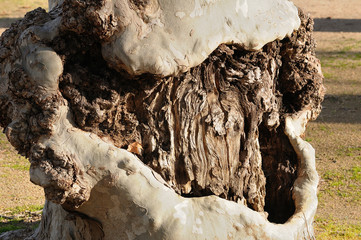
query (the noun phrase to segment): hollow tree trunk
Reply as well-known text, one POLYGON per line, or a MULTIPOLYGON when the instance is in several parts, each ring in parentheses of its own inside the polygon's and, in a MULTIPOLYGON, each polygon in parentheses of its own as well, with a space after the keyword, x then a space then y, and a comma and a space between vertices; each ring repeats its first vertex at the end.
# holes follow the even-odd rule
MULTIPOLYGON (((144 226, 157 228, 156 222, 138 223, 135 216, 146 214, 133 206, 138 201, 128 197, 125 187, 116 188, 125 196, 113 199, 116 183, 123 176, 113 172, 112 161, 106 162, 101 156, 103 149, 96 146, 107 143, 117 148, 130 149, 138 143, 143 147, 136 157, 156 172, 151 173, 163 184, 185 198, 191 198, 215 195, 260 212, 273 223, 285 223, 295 212, 297 207, 292 196, 295 181, 299 174, 299 158, 284 131, 286 118, 306 109, 310 112, 310 118, 317 118, 323 96, 322 75, 319 62, 315 56, 315 45, 312 35, 312 20, 300 11, 301 27, 289 37, 269 43, 258 51, 249 51, 236 44, 222 44, 201 64, 183 73, 167 77, 145 74, 135 77, 127 73, 113 70, 102 57, 99 32, 95 31, 89 34, 82 30, 69 27, 74 19, 63 17, 57 37, 44 37, 38 46, 52 49, 58 54, 64 67, 59 77, 59 87, 46 83, 37 88, 25 67, 17 64, 20 55, 24 55, 20 42, 27 38, 26 42, 36 41, 36 27, 58 19, 56 10, 49 13, 39 9, 28 14, 4 33, 1 39, 0 61, 2 69, 0 97, 0 121, 11 143, 23 154, 30 158, 32 181, 44 187, 47 200, 41 225, 31 239, 113 239, 108 234, 115 230, 118 239, 148 239, 151 231, 143 231, 144 226), (126 214, 111 215, 115 204, 128 205, 126 214), (99 144, 92 147, 92 151, 84 147, 88 143, 84 133, 99 144), (89 159, 88 164, 80 165, 79 158, 89 159), (101 160, 94 162, 97 157, 101 160)), ((150 193, 150 200, 166 204, 166 194, 158 199, 150 193)), ((152 236, 155 240, 168 238, 155 230, 152 236)), ((132 176, 134 168, 125 166, 127 176, 132 176)), ((177 202, 178 197, 169 194, 169 201, 177 202)), ((118 163, 118 167, 123 170, 122 163, 118 163)), ((209 206, 201 201, 200 206, 209 206)))

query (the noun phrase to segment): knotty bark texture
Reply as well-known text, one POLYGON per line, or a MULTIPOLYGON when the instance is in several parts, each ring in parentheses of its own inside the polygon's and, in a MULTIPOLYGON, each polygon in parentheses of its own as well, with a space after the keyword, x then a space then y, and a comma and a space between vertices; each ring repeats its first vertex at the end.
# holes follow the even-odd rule
MULTIPOLYGON (((59 33, 53 40, 42 39, 39 44, 52 48, 60 57, 64 67, 59 82, 59 91, 49 93, 34 85, 21 65, 15 63, 21 55, 21 48, 18 44, 26 31, 56 20, 59 14, 56 9, 49 13, 39 9, 29 13, 3 34, 0 41, 0 62, 2 78, 0 94, 0 125, 6 129, 7 137, 20 153, 28 157, 33 167, 40 167, 51 180, 43 185, 47 199, 71 211, 88 200, 91 190, 82 179, 84 173, 76 157, 57 151, 57 146, 45 147, 38 143, 40 139, 51 134, 53 124, 61 106, 69 106, 76 127, 96 135, 117 147, 126 149, 136 141, 144 148, 138 156, 144 163, 153 169, 179 194, 186 197, 196 197, 214 195, 243 204, 258 212, 267 212, 270 222, 285 223, 295 211, 292 188, 297 175, 298 165, 297 157, 284 132, 284 118, 303 109, 311 109, 314 119, 319 113, 324 93, 319 61, 315 56, 315 43, 312 37, 313 23, 312 19, 300 11, 301 27, 289 37, 271 42, 258 51, 248 51, 238 44, 220 45, 202 64, 176 76, 162 77, 146 74, 136 77, 112 69, 102 57, 100 43, 111 37, 116 30, 111 21, 99 20, 92 13, 98 4, 65 0, 59 33), (76 184, 81 190, 73 190, 76 184)), ((84 219, 84 229, 92 228, 84 219)), ((137 7, 142 8, 142 2, 135 1, 137 7)))
MULTIPOLYGON (((141 156, 142 160, 160 174, 178 193, 188 197, 214 194, 235 201, 242 201, 254 210, 271 212, 270 218, 277 222, 284 222, 292 215, 294 207, 290 191, 297 173, 297 159, 283 132, 280 123, 285 114, 294 113, 307 106, 311 107, 317 116, 323 96, 322 87, 322 76, 317 74, 319 65, 314 52, 315 43, 311 36, 312 32, 312 20, 301 13, 302 27, 289 38, 273 42, 265 46, 262 51, 249 52, 236 45, 221 45, 205 62, 180 76, 158 79, 152 76, 144 76, 134 79, 110 70, 101 59, 96 45, 88 44, 89 51, 84 54, 77 53, 66 58, 68 63, 60 83, 62 94, 69 102, 74 112, 76 122, 79 127, 112 141, 118 147, 126 148, 133 142, 141 143, 144 150, 141 156)), ((81 43, 77 51, 85 51, 87 44, 74 36, 69 38, 64 36, 56 43, 67 45, 72 42, 81 43)), ((55 47, 57 53, 62 50, 55 47)))

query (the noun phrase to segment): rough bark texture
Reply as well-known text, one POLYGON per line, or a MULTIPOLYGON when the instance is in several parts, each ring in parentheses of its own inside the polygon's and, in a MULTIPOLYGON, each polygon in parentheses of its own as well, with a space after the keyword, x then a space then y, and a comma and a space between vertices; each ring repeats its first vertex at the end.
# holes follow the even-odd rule
MULTIPOLYGON (((290 190, 296 176, 297 160, 279 124, 284 114, 296 112, 308 105, 316 112, 320 110, 322 75, 315 75, 318 62, 314 55, 314 43, 311 36, 312 21, 302 14, 303 25, 291 38, 273 42, 264 47, 263 51, 249 53, 238 46, 221 45, 203 64, 180 76, 158 79, 151 76, 142 76, 136 80, 109 70, 104 62, 99 62, 99 47, 89 44, 90 51, 84 54, 77 53, 68 58, 64 74, 60 85, 63 95, 70 103, 75 115, 76 122, 80 128, 110 139, 116 146, 126 148, 133 142, 141 143, 144 150, 142 156, 143 161, 155 170, 179 193, 186 196, 201 196, 214 194, 234 201, 243 200, 252 208, 263 212, 267 198, 267 212, 276 212, 281 216, 270 216, 274 221, 283 222, 293 213, 293 207, 290 190), (268 182, 268 192, 266 195, 266 178, 268 182)), ((62 38, 66 45, 71 42, 81 42, 75 36, 69 39, 62 38)), ((79 52, 87 48, 85 43, 79 47, 79 52)))
MULTIPOLYGON (((109 22, 97 19, 92 13, 97 4, 66 0, 59 36, 52 40, 41 40, 40 45, 51 47, 61 58, 65 67, 59 82, 59 92, 50 93, 32 84, 22 66, 16 63, 21 56, 20 40, 25 36, 35 42, 39 40, 23 33, 30 27, 39 26, 55 19, 59 14, 56 9, 49 13, 39 9, 27 14, 24 19, 16 23, 1 36, 0 43, 0 60, 1 74, 0 89, 0 125, 5 128, 10 142, 23 154, 29 158, 33 168, 40 167, 51 181, 43 185, 47 199, 62 205, 69 210, 82 205, 90 197, 90 188, 82 181, 83 171, 75 157, 57 151, 57 146, 45 147, 38 143, 39 138, 48 136, 61 106, 70 106, 76 127, 95 134, 118 147, 127 149, 130 144, 137 142, 142 145, 143 151, 139 158, 163 177, 167 184, 182 196, 191 197, 213 195, 244 204, 259 212, 267 212, 271 222, 284 223, 294 212, 295 207, 292 198, 292 187, 297 176, 298 163, 296 155, 283 131, 285 117, 304 109, 311 109, 315 118, 318 114, 323 96, 322 76, 314 50, 315 44, 312 35, 312 19, 300 12, 302 25, 291 37, 269 43, 260 51, 250 52, 237 45, 221 45, 200 65, 183 74, 162 78, 150 75, 133 77, 124 72, 118 72, 110 68, 102 58, 100 44, 113 34, 115 27, 109 22), (82 190, 74 190, 75 184, 82 190)), ((93 229, 90 222, 82 224, 83 228, 93 229)), ((135 6, 142 8, 142 2, 135 1, 135 6)), ((85 235, 76 239, 88 239, 85 235)))

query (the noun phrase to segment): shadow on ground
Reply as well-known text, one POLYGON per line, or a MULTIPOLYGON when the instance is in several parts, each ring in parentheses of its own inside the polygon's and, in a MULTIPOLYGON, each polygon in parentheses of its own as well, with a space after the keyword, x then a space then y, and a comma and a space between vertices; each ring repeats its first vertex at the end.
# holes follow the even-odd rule
POLYGON ((361 19, 342 19, 322 18, 317 18, 313 20, 315 21, 314 29, 315 31, 324 32, 361 32, 361 19))
POLYGON ((13 22, 14 22, 21 19, 22 18, 0 18, 0 28, 9 28, 13 22))
POLYGON ((11 221, 4 222, 0 222, 0 239, 22 240, 30 236, 31 236, 35 229, 39 226, 40 222, 41 221, 27 222, 23 221, 25 220, 9 220, 11 221))
POLYGON ((324 101, 322 105, 323 107, 322 111, 316 122, 342 123, 361 124, 361 95, 326 95, 324 101))
MULTIPOLYGON (((342 48, 337 51, 317 51, 316 53, 318 57, 320 57, 328 59, 332 58, 345 59, 345 58, 351 60, 361 60, 361 51, 350 51, 346 48, 348 48, 348 46, 343 46, 343 50, 342 48)), ((361 46, 361 41, 355 43, 355 46, 361 46)), ((322 62, 322 59, 321 60, 322 62)))

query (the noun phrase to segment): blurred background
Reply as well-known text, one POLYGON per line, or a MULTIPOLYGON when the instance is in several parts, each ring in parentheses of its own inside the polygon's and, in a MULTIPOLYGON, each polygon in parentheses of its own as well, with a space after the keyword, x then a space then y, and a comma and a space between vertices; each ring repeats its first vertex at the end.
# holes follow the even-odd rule
MULTIPOLYGON (((317 42, 317 55, 321 62, 327 90, 322 112, 318 119, 308 125, 306 140, 311 143, 316 150, 317 169, 321 178, 319 189, 319 206, 315 221, 315 227, 318 239, 361 239, 361 0, 292 0, 295 4, 313 17, 315 22, 314 36, 317 42)), ((5 136, 0 128, 0 233, 11 230, 22 228, 35 228, 39 223, 41 211, 44 200, 42 189, 30 183, 28 171, 30 166, 27 160, 17 154, 7 141, 5 136)), ((23 17, 25 13, 39 7, 47 9, 47 0, 0 0, 0 34, 15 21, 23 17)))

